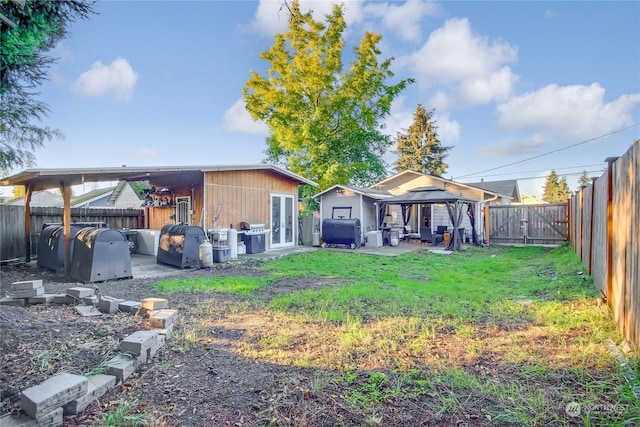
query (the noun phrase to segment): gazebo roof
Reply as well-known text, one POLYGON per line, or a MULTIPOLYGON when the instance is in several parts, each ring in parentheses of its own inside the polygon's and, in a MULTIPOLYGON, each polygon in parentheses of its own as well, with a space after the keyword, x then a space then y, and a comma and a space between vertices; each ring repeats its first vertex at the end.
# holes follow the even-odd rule
POLYGON ((447 191, 435 186, 431 186, 427 187, 418 187, 411 190, 406 193, 388 198, 381 202, 385 204, 417 204, 440 203, 463 202, 472 203, 477 201, 447 191))

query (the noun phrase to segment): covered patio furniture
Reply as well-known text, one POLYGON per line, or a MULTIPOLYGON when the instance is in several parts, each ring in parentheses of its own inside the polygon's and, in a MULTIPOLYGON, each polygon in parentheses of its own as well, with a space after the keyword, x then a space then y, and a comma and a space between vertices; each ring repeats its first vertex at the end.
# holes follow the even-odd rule
POLYGON ((428 243, 432 244, 433 245, 438 245, 439 243, 443 243, 443 238, 437 235, 438 234, 434 235, 429 227, 422 227, 420 230, 420 241, 421 245, 428 243))

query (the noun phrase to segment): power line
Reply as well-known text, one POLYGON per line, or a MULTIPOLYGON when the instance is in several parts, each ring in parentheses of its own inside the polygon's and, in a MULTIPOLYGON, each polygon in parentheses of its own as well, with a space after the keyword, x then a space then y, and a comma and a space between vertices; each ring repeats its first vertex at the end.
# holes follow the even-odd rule
POLYGON ((459 180, 458 179, 482 174, 488 172, 522 163, 545 156, 565 150, 597 140, 609 136, 616 134, 634 127, 639 126, 639 124, 634 124, 624 128, 583 141, 561 148, 545 153, 528 158, 501 166, 496 167, 475 173, 459 176, 451 179, 459 180))
MULTIPOLYGON (((541 170, 520 171, 513 173, 515 172, 496 174, 488 175, 484 175, 484 177, 488 177, 503 176, 507 175, 512 176, 515 174, 534 173, 541 172, 545 172, 551 169, 543 169, 541 170)), ((570 169, 583 168, 601 166, 606 163, 604 162, 600 164, 594 164, 574 166, 570 167, 558 168, 550 168, 556 171, 570 169)))

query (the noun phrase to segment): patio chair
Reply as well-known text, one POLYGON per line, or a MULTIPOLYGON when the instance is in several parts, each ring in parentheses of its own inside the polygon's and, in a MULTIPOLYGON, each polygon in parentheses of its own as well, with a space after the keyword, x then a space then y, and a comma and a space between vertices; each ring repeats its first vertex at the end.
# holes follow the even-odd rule
POLYGON ((436 245, 443 242, 443 237, 437 235, 434 235, 429 227, 423 227, 421 228, 420 229, 420 240, 421 246, 426 243, 431 243, 432 245, 436 245))
POLYGON ((436 233, 435 233, 438 238, 441 239, 442 242, 444 242, 444 233, 448 231, 448 226, 444 226, 441 225, 437 226, 436 233))

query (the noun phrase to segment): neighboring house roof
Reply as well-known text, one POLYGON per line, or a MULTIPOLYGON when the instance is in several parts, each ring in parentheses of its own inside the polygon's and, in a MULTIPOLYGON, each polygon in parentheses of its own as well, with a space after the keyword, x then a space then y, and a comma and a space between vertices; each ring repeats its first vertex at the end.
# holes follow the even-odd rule
MULTIPOLYGON (((380 189, 385 189, 387 186, 389 192, 398 195, 398 191, 402 191, 402 187, 406 187, 410 183, 415 180, 429 181, 442 184, 440 188, 450 191, 478 194, 481 194, 480 199, 485 200, 496 198, 501 198, 511 200, 513 197, 507 194, 503 194, 497 193, 488 189, 483 189, 466 184, 414 171, 410 170, 405 170, 383 180, 371 186, 371 188, 380 189)), ((405 189, 402 193, 405 193, 409 190, 405 189)))
POLYGON ((314 199, 318 198, 327 193, 335 190, 340 188, 344 189, 348 189, 352 191, 357 194, 360 194, 367 197, 378 200, 385 199, 392 196, 385 192, 371 188, 367 188, 348 185, 337 184, 313 196, 314 199))
MULTIPOLYGON (((50 191, 45 190, 43 191, 37 191, 32 194, 31 198, 30 207, 61 207, 63 203, 63 200, 61 196, 50 191)), ((25 202, 24 196, 19 198, 11 199, 4 203, 7 205, 20 206, 24 206, 25 202)))
POLYGON ((80 207, 89 206, 93 203, 97 201, 110 196, 113 192, 116 187, 107 187, 109 188, 104 188, 93 190, 78 196, 71 199, 71 207, 80 207))
POLYGON ((29 169, 17 174, 0 180, 0 185, 4 186, 21 185, 31 185, 34 191, 43 189, 60 187, 60 181, 68 186, 79 185, 87 182, 130 181, 140 181, 149 180, 155 177, 173 175, 192 172, 238 171, 243 170, 266 170, 282 175, 294 180, 298 183, 316 186, 318 185, 314 182, 277 166, 269 164, 256 164, 252 165, 230 165, 216 166, 142 167, 98 168, 76 169, 29 169))
POLYGON ((508 196, 513 198, 513 202, 517 203, 521 202, 521 197, 517 180, 503 180, 499 181, 485 181, 473 183, 468 183, 467 185, 490 191, 499 194, 508 196))

